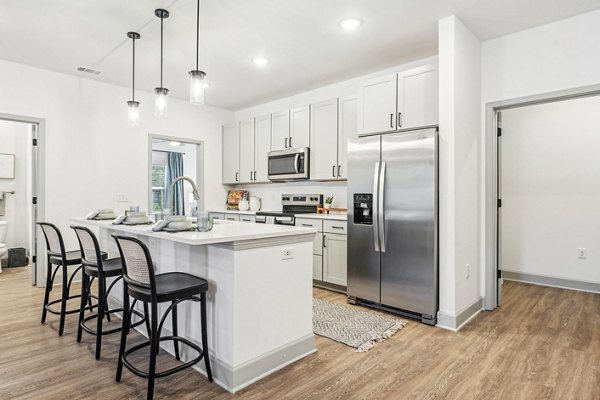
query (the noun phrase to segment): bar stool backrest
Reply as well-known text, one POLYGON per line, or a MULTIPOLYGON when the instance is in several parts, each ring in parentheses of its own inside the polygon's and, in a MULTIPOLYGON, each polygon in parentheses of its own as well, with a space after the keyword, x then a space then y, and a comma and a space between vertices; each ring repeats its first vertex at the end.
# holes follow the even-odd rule
POLYGON ((82 257, 82 264, 90 266, 97 267, 100 273, 102 273, 102 258, 99 243, 94 233, 88 228, 81 226, 70 226, 76 233, 80 246, 82 257))
POLYGON ((47 245, 48 253, 54 256, 58 256, 65 257, 65 251, 64 242, 62 236, 58 227, 53 224, 45 222, 39 222, 38 224, 41 228, 44 234, 45 239, 47 245))
POLYGON ((148 289, 150 289, 153 297, 156 293, 155 278, 152 259, 148 249, 145 244, 136 238, 114 234, 113 236, 117 243, 122 260, 123 272, 123 277, 126 283, 148 289))

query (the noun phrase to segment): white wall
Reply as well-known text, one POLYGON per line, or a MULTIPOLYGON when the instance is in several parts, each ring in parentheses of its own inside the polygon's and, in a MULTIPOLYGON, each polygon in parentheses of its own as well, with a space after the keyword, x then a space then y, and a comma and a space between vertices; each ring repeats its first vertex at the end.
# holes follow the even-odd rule
POLYGON ((600 283, 600 214, 597 209, 600 202, 600 159, 597 154, 600 147, 600 96, 585 98, 507 110, 502 113, 501 191, 502 201, 502 270, 580 281, 600 283), (587 248, 588 256, 586 260, 577 259, 577 248, 587 248))
POLYGON ((440 174, 439 178, 440 190, 440 276, 440 317, 454 318, 480 298, 480 206, 478 194, 480 193, 480 107, 481 101, 480 83, 481 69, 481 43, 465 26, 457 17, 452 16, 439 20, 440 122, 440 174))
POLYGON ((205 176, 206 207, 220 206, 225 191, 221 184, 221 125, 233 120, 233 112, 209 107, 195 107, 182 100, 170 99, 168 118, 153 118, 153 97, 151 93, 139 92, 135 98, 141 102, 141 122, 139 127, 127 128, 127 102, 132 94, 129 89, 4 61, 0 61, 0 85, 2 92, 0 99, 0 113, 38 117, 46 119, 45 178, 46 196, 45 215, 47 220, 56 223, 66 232, 68 246, 76 247, 76 239, 68 230, 70 217, 83 215, 96 208, 113 208, 119 210, 132 205, 146 206, 148 199, 148 133, 202 140, 205 144, 205 164, 212 169, 205 176), (117 203, 117 193, 128 194, 129 203, 117 203))
POLYGON ((31 202, 28 198, 28 176, 30 169, 28 162, 28 152, 31 139, 29 128, 29 124, 0 120, 0 153, 15 154, 15 179, 0 179, 0 191, 15 191, 15 195, 6 195, 5 206, 5 216, 0 216, 0 220, 8 221, 8 229, 6 243, 9 248, 14 247, 23 247, 29 250, 29 242, 30 220, 29 213, 31 206, 31 202))
MULTIPOLYGON (((538 95, 550 92, 600 84, 600 10, 598 10, 488 41, 482 43, 482 132, 485 132, 485 105, 490 102, 505 101, 524 96, 538 95)), ((482 145, 482 164, 491 169, 486 151, 490 139, 495 140, 484 135, 482 145)), ((488 243, 487 234, 484 229, 483 243, 488 243)), ((482 257, 485 258, 486 249, 482 247, 482 257)), ((482 191, 481 196, 484 203, 486 193, 482 191)))
MULTIPOLYGON (((321 101, 351 95, 356 95, 359 82, 379 76, 438 62, 435 56, 401 65, 371 74, 358 77, 281 99, 235 112, 235 120, 243 120, 321 101)), ((312 193, 321 194, 325 196, 334 195, 334 207, 347 208, 347 198, 346 181, 338 182, 325 182, 283 183, 244 185, 232 187, 250 191, 252 195, 262 198, 262 210, 277 210, 281 208, 281 194, 288 193, 312 193)))

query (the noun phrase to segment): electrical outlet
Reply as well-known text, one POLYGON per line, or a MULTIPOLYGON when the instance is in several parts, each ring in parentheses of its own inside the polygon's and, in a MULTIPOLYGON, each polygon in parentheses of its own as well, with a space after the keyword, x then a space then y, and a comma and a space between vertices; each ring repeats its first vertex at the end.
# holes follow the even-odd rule
POLYGON ((118 193, 117 196, 117 202, 129 202, 128 195, 125 193, 118 193))
POLYGON ((292 259, 294 258, 292 249, 288 248, 287 248, 283 250, 281 259, 284 260, 288 259, 292 259))
POLYGON ((587 249, 585 248, 578 248, 577 251, 577 258, 580 259, 587 259, 587 249))
POLYGON ((470 264, 466 264, 466 269, 465 278, 468 279, 470 278, 470 264))

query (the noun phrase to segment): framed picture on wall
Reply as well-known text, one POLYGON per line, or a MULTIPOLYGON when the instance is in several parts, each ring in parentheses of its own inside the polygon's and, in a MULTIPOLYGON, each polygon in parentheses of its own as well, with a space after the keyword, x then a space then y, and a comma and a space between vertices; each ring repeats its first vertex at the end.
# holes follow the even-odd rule
POLYGON ((0 179, 15 179, 15 154, 10 154, 0 153, 0 179))

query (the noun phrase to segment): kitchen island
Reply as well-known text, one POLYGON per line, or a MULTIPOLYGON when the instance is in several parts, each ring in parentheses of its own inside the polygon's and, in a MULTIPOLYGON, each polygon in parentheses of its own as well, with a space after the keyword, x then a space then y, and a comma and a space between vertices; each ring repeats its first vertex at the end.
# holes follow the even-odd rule
MULTIPOLYGON (((209 353, 215 382, 232 393, 316 351, 314 336, 312 330, 312 247, 316 229, 262 224, 251 224, 240 222, 216 221, 211 232, 185 232, 179 233, 153 232, 149 225, 136 226, 112 225, 110 221, 92 221, 74 217, 72 223, 96 227, 101 248, 114 258, 119 255, 113 233, 130 235, 143 241, 148 247, 155 263, 156 273, 175 271, 190 273, 207 280, 210 284, 207 296, 209 353)), ((178 308, 179 322, 179 334, 200 344, 200 312, 198 304, 183 304, 178 308)), ((122 302, 122 286, 114 289, 109 300, 113 307, 122 302)), ((194 367, 205 374, 204 363, 198 363, 194 367)), ((191 351, 183 354, 182 361, 194 357, 191 351)), ((170 334, 171 326, 167 322, 162 334, 170 334)), ((162 345, 173 354, 172 344, 162 345)), ((146 335, 143 325, 137 329, 146 335)), ((166 304, 159 309, 164 312, 166 304)))

